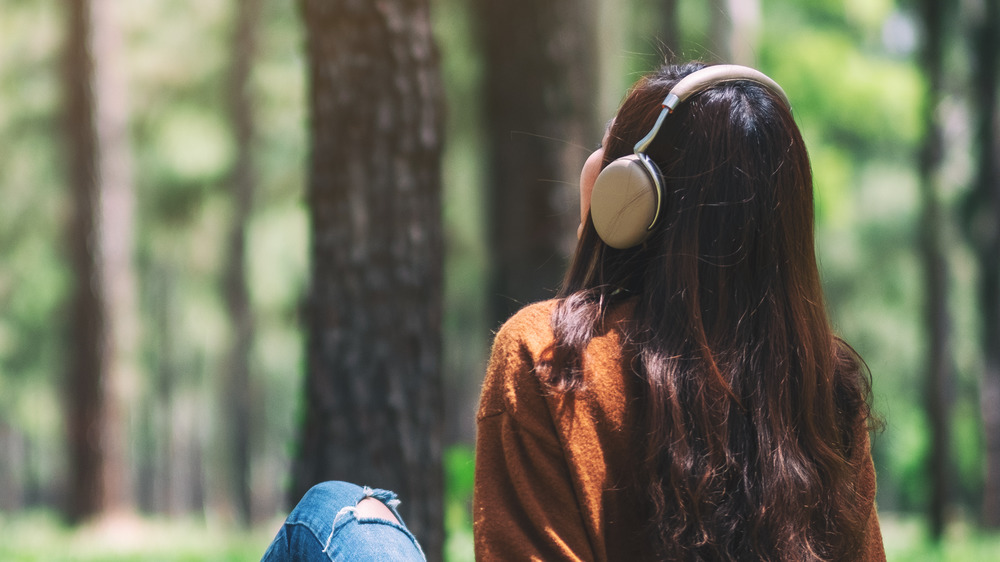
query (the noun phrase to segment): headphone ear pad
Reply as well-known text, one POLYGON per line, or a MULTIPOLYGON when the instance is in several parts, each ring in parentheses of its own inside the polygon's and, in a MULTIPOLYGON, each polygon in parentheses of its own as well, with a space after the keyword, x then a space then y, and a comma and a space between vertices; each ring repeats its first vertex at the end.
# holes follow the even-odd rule
POLYGON ((649 234, 651 226, 657 216, 659 197, 657 183, 647 166, 652 164, 644 164, 638 155, 633 154, 615 160, 605 167, 595 181, 591 198, 591 218, 598 234, 605 244, 617 249, 625 249, 641 244, 649 234))

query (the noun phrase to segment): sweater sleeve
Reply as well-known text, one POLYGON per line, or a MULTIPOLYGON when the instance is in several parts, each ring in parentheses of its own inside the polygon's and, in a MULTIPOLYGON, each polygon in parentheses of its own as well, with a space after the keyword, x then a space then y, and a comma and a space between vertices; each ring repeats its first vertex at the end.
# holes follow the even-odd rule
POLYGON ((473 505, 476 560, 594 560, 564 453, 545 399, 544 391, 533 370, 535 358, 530 345, 518 332, 516 320, 505 325, 496 338, 481 397, 477 422, 476 467, 473 505))

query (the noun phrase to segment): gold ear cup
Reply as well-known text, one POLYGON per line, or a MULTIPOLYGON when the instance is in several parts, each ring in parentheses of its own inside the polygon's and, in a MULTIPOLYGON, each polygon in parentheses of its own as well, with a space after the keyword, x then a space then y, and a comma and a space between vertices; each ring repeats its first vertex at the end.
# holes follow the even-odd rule
POLYGON ((591 198, 591 216, 597 233, 607 245, 617 249, 625 249, 642 243, 649 234, 649 228, 656 217, 658 201, 656 183, 638 156, 633 154, 618 159, 609 164, 599 175, 595 182, 591 198))

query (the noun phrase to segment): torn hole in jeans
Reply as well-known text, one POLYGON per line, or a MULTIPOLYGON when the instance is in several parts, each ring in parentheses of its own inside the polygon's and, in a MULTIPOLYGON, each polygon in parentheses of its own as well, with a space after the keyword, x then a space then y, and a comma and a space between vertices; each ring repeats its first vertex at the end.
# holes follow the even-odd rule
POLYGON ((330 534, 322 551, 326 552, 343 517, 351 514, 358 520, 380 520, 395 525, 402 525, 394 510, 400 503, 395 493, 385 490, 375 489, 365 486, 363 490, 363 496, 356 504, 343 507, 337 514, 334 519, 330 534), (378 504, 372 502, 362 505, 367 500, 375 500, 378 504))

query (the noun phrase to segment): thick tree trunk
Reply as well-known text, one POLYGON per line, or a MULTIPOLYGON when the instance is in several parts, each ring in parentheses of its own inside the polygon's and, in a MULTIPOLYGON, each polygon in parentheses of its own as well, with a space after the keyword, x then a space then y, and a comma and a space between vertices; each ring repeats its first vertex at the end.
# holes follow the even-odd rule
POLYGON ((929 421, 931 444, 925 463, 930 485, 928 515, 931 535, 934 540, 940 540, 944 533, 946 508, 949 500, 950 460, 949 432, 951 384, 950 321, 947 298, 949 268, 942 239, 944 228, 938 185, 938 173, 943 156, 942 133, 938 118, 938 107, 942 97, 944 32, 945 14, 944 4, 938 0, 921 0, 922 21, 925 32, 921 60, 927 83, 923 112, 925 126, 924 139, 919 159, 921 195, 923 209, 919 232, 924 275, 925 295, 924 313, 926 332, 927 367, 924 391, 926 413, 929 421))
POLYGON ((253 107, 250 90, 250 76, 256 48, 257 23, 260 15, 261 0, 242 0, 236 4, 236 20, 233 40, 232 67, 230 82, 230 102, 232 125, 236 140, 236 156, 231 181, 234 212, 231 227, 225 281, 226 300, 233 331, 224 396, 227 426, 231 485, 239 520, 247 527, 253 522, 253 512, 251 484, 252 388, 250 369, 250 355, 253 341, 254 319, 249 300, 245 265, 247 225, 253 204, 255 182, 252 154, 254 131, 253 107))
POLYGON ((601 138, 595 116, 597 91, 592 18, 595 9, 590 0, 512 1, 475 0, 475 14, 484 60, 482 92, 488 151, 488 245, 493 264, 489 293, 491 322, 496 326, 524 304, 552 296, 561 281, 579 220, 577 184, 582 163, 601 138))
POLYGON ((125 82, 117 56, 121 53, 120 33, 114 19, 113 2, 69 1, 69 30, 66 47, 66 100, 71 176, 75 213, 70 242, 76 282, 72 318, 72 338, 67 389, 70 462, 70 488, 68 514, 76 520, 114 510, 132 509, 131 472, 128 459, 124 403, 130 385, 135 383, 135 353, 137 326, 135 311, 135 282, 132 259, 134 197, 132 192, 127 123, 124 99, 125 82))
POLYGON ((426 0, 359 1, 301 0, 306 25, 310 75, 311 151, 308 198, 312 224, 311 285, 306 311, 308 326, 307 375, 304 424, 294 468, 292 499, 296 500, 313 484, 331 478, 395 490, 403 501, 400 510, 432 561, 442 557, 443 529, 441 447, 442 422, 441 385, 441 320, 442 260, 440 181, 442 98, 437 53, 432 38, 426 0))
POLYGON ((974 22, 973 36, 974 44, 973 93, 977 119, 978 172, 968 206, 967 229, 979 266, 979 288, 978 293, 984 369, 981 385, 981 408, 986 449, 986 476, 983 509, 984 524, 990 528, 1000 528, 1000 116, 998 92, 998 80, 1000 76, 1000 7, 996 1, 983 2, 983 12, 974 22))

